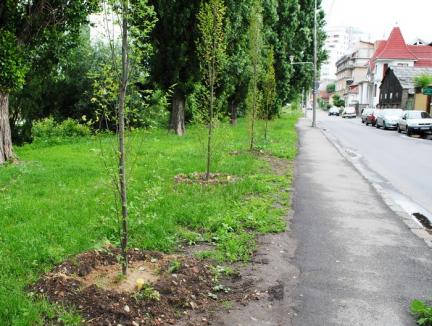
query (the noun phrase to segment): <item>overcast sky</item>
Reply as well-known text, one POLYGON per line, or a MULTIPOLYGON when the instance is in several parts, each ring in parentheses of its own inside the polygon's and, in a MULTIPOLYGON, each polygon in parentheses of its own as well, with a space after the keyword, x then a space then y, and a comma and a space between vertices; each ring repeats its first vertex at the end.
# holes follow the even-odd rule
POLYGON ((371 40, 387 38, 393 28, 396 24, 400 27, 406 41, 409 42, 419 38, 432 42, 432 0, 359 0, 355 1, 351 0, 322 0, 322 6, 327 14, 327 27, 344 26, 350 26, 357 27, 371 36, 371 40))

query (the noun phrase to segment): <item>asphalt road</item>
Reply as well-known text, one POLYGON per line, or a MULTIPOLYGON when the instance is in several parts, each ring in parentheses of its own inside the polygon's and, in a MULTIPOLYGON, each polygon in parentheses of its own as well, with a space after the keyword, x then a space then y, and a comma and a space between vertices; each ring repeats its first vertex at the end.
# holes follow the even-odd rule
POLYGON ((358 155, 366 168, 383 180, 382 184, 394 195, 396 201, 409 211, 422 210, 411 207, 419 206, 428 212, 427 216, 432 217, 432 140, 428 139, 411 138, 392 130, 384 130, 362 124, 359 118, 355 119, 344 119, 334 116, 328 117, 326 113, 319 111, 317 120, 320 127, 325 129, 334 136, 338 143, 353 155, 358 155))
MULTIPOLYGON (((298 283, 287 294, 293 301, 294 318, 287 304, 284 323, 271 325, 318 326, 345 326, 349 325, 380 326, 415 325, 414 319, 409 312, 410 301, 415 298, 430 299, 432 292, 432 253, 429 247, 409 229, 398 215, 394 214, 365 178, 341 155, 320 130, 311 128, 309 120, 302 120, 299 125, 299 155, 296 161, 296 170, 294 200, 294 215, 290 230, 297 243, 295 255, 288 261, 297 267, 300 273, 297 279, 298 283)), ((362 138, 380 145, 388 146, 405 142, 413 147, 428 148, 429 144, 416 144, 414 140, 406 140, 391 133, 364 127, 352 120, 347 121, 336 118, 329 121, 320 116, 323 126, 328 126, 341 136, 345 135, 355 145, 362 143, 362 138)), ((402 163, 389 154, 379 154, 380 150, 365 150, 365 154, 379 155, 377 166, 386 162, 397 167, 387 169, 395 173, 405 164, 416 163, 416 158, 409 158, 402 163)), ((418 176, 412 183, 422 182, 418 176)), ((359 145, 356 149, 362 150, 363 146, 359 145)))

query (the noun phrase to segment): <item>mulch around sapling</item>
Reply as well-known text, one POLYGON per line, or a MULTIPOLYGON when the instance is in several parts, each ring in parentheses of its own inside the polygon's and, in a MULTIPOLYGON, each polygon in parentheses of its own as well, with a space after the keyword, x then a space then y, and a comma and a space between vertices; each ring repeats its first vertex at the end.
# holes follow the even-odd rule
MULTIPOLYGON (((192 316, 201 316, 211 310, 215 310, 225 301, 231 301, 243 304, 251 300, 259 300, 260 293, 253 289, 252 282, 236 274, 223 276, 223 269, 213 266, 210 262, 183 255, 171 255, 135 249, 128 251, 129 263, 128 278, 121 278, 121 268, 118 262, 119 250, 114 247, 86 252, 66 261, 41 277, 38 282, 29 288, 33 295, 42 296, 52 303, 70 307, 81 315, 86 325, 173 325, 180 320, 189 320, 192 325, 206 325, 210 322, 205 318, 195 322, 192 316), (144 286, 138 291, 138 283, 144 280, 144 286)), ((55 324, 50 318, 50 324, 55 324)))
POLYGON ((206 173, 195 172, 188 174, 180 174, 174 177, 175 183, 182 184, 180 183, 191 184, 212 185, 233 183, 239 180, 239 177, 222 173, 210 173, 208 178, 206 178, 206 173))

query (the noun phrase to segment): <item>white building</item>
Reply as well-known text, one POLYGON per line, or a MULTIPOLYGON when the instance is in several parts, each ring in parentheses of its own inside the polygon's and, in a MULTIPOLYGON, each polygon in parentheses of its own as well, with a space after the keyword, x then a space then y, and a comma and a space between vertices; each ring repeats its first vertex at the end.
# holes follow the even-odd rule
POLYGON ((331 28, 327 28, 326 32, 327 34, 327 38, 325 42, 325 49, 328 54, 328 60, 322 65, 321 70, 321 80, 325 82, 326 81, 336 81, 336 63, 339 59, 345 55, 353 52, 356 46, 360 40, 366 40, 369 38, 363 32, 355 28, 351 27, 333 27, 331 28))

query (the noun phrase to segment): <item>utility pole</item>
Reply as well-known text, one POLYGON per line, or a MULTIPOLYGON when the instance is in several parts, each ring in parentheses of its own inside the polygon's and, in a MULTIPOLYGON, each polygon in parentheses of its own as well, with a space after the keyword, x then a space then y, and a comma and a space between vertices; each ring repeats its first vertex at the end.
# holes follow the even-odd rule
POLYGON ((315 0, 314 3, 314 48, 313 69, 313 116, 312 127, 316 127, 316 120, 317 98, 318 87, 317 74, 317 0, 315 0))

